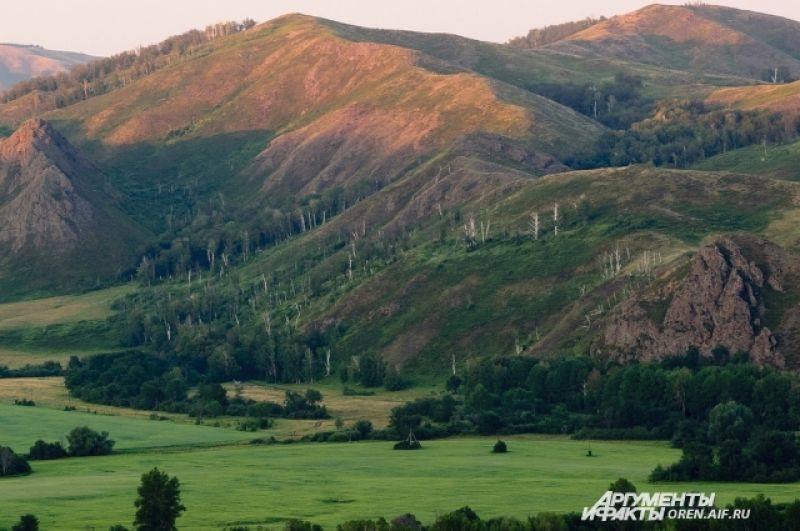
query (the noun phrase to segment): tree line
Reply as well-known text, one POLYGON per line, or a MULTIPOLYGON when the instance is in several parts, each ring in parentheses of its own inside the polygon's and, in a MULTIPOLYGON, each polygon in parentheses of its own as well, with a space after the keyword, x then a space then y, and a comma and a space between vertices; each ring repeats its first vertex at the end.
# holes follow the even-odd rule
POLYGON ((586 358, 570 358, 540 362, 528 357, 505 357, 475 362, 463 375, 450 377, 447 388, 458 394, 420 399, 393 409, 389 426, 399 438, 412 429, 419 438, 441 437, 463 433, 491 434, 514 433, 570 433, 579 438, 632 439, 670 439, 675 447, 682 448, 684 456, 678 464, 655 470, 652 480, 710 480, 786 482, 800 478, 800 448, 795 433, 800 427, 800 378, 796 374, 753 365, 738 357, 735 361, 719 346, 716 360, 700 358, 695 350, 661 364, 605 365, 586 358))
POLYGON ((236 395, 230 398, 226 389, 216 381, 210 381, 191 367, 180 367, 175 365, 175 361, 139 351, 129 351, 120 353, 100 354, 81 360, 76 357, 71 358, 65 373, 65 385, 72 395, 85 401, 123 407, 188 414, 199 419, 225 415, 265 419, 277 417, 304 419, 329 418, 328 410, 320 403, 324 397, 317 391, 310 388, 304 395, 291 391, 286 392, 283 404, 266 401, 259 402, 236 395), (189 388, 196 385, 196 391, 190 397, 189 388))
POLYGON ((199 46, 217 38, 247 30, 255 25, 255 21, 249 18, 240 22, 232 21, 222 22, 208 26, 203 30, 194 29, 179 35, 170 37, 159 43, 138 48, 76 66, 65 72, 49 76, 43 76, 20 82, 0 94, 0 102, 7 103, 33 93, 37 104, 36 111, 41 111, 64 107, 76 102, 109 92, 129 84, 158 70, 187 55, 191 55, 199 46))
POLYGON ((512 38, 507 42, 511 46, 521 48, 538 48, 559 41, 605 20, 604 16, 598 18, 586 17, 585 19, 560 24, 548 25, 541 28, 532 29, 524 36, 512 38))
POLYGON ((107 455, 112 452, 115 441, 110 439, 107 432, 98 432, 87 427, 75 427, 66 437, 69 446, 65 449, 60 442, 48 443, 42 440, 37 440, 30 449, 27 455, 16 454, 12 448, 5 446, 0 446, 0 477, 6 476, 27 475, 33 471, 28 460, 49 460, 70 457, 81 457, 107 455))
POLYGON ((739 148, 762 144, 766 158, 768 145, 792 141, 797 138, 800 121, 797 116, 786 113, 776 113, 766 110, 716 109, 698 101, 682 100, 658 102, 653 117, 639 122, 627 130, 606 132, 599 140, 594 151, 572 162, 577 167, 603 167, 645 163, 674 168, 686 168, 707 158, 739 148))

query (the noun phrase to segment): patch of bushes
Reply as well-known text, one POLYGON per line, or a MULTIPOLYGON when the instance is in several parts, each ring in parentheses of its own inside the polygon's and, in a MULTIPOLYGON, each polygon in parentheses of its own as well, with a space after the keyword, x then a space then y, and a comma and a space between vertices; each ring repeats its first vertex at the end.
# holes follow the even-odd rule
POLYGON ((67 436, 68 446, 68 452, 70 456, 78 457, 107 455, 111 453, 116 441, 109 439, 108 431, 98 432, 87 427, 75 427, 67 436))
POLYGON ((273 422, 269 418, 263 417, 258 417, 256 418, 249 418, 244 420, 240 422, 237 428, 240 431, 254 432, 259 430, 266 429, 272 426, 273 422))
POLYGON ((25 458, 15 453, 10 447, 0 446, 0 477, 5 476, 12 476, 29 474, 32 470, 29 464, 25 458))
POLYGON ((19 369, 12 369, 4 365, 0 365, 0 378, 42 377, 59 376, 63 374, 62 366, 57 361, 48 361, 38 365, 33 365, 27 364, 19 369))
POLYGON ((40 439, 36 441, 29 451, 28 455, 28 459, 33 460, 50 460, 63 458, 68 456, 68 452, 64 448, 60 442, 48 443, 40 439))
POLYGON ((365 390, 359 390, 349 387, 345 386, 343 389, 343 396, 374 396, 376 392, 365 390))

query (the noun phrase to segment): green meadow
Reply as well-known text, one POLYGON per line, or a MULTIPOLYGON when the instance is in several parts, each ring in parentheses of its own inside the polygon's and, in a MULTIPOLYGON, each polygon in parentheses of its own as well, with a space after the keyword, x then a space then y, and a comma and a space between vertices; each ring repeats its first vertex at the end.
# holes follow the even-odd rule
POLYGON ((29 407, 0 404, 0 444, 11 447, 18 453, 27 453, 28 448, 38 439, 66 442, 65 435, 76 426, 87 426, 97 431, 107 431, 116 442, 115 449, 121 451, 158 447, 214 445, 252 439, 252 434, 231 429, 163 421, 88 413, 79 411, 61 411, 39 407, 29 407))
POLYGON ((424 442, 421 452, 392 451, 392 443, 379 441, 354 443, 247 445, 240 440, 255 436, 226 429, 14 406, 0 406, 3 442, 24 451, 28 440, 37 437, 57 439, 71 427, 83 424, 110 431, 120 451, 110 456, 33 462, 33 475, 0 479, 0 529, 11 526, 23 512, 34 512, 46 530, 106 529, 113 524, 131 525, 134 501, 140 474, 156 466, 181 479, 185 515, 177 522, 182 529, 217 530, 233 524, 279 528, 287 518, 309 519, 329 529, 346 520, 412 513, 427 522, 440 514, 468 504, 482 516, 511 515, 521 517, 543 511, 577 511, 596 500, 614 478, 626 477, 643 490, 716 491, 720 503, 762 492, 777 502, 795 498, 797 485, 713 484, 704 483, 647 485, 646 476, 656 464, 674 462, 680 453, 663 443, 575 441, 562 437, 521 436, 508 438, 509 454, 490 454, 494 439, 473 437, 424 442), (589 447, 595 457, 585 456, 589 447))

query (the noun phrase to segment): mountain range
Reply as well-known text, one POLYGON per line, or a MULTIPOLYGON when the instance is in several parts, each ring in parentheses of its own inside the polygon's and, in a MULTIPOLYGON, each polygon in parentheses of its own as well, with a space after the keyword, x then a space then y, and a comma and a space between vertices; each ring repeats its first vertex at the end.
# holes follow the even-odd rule
MULTIPOLYGON (((545 357, 572 353, 621 360, 658 360, 696 348, 707 357, 719 346, 769 365, 798 367, 800 296, 796 281, 800 190, 786 170, 795 158, 772 164, 771 151, 793 146, 798 128, 787 121, 778 140, 776 110, 793 115, 800 67, 800 22, 710 5, 652 6, 627 15, 576 25, 577 31, 535 47, 486 43, 450 35, 367 29, 302 15, 289 15, 221 37, 109 66, 87 84, 33 85, 0 106, 0 211, 0 298, 9 299, 78 290, 138 279, 138 293, 127 302, 148 331, 127 342, 159 350, 180 349, 174 337, 195 337, 199 321, 269 331, 278 323, 308 338, 322 337, 338 358, 377 351, 393 366, 442 372, 473 357, 515 352, 545 357), (586 157, 644 143, 643 131, 659 126, 657 135, 677 135, 680 120, 717 124, 710 129, 723 132, 726 119, 763 127, 743 140, 731 135, 689 162, 685 144, 664 162, 600 168, 586 157), (763 161, 741 170, 741 157, 763 161)), ((221 348, 231 338, 212 334, 203 340, 221 348)))

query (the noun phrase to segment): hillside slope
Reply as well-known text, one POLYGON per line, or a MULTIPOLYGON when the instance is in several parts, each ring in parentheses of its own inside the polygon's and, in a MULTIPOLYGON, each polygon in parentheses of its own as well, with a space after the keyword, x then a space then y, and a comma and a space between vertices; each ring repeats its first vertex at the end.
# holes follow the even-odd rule
MULTIPOLYGON (((175 62, 120 88, 42 115, 99 164, 122 195, 123 207, 138 221, 158 232, 174 228, 176 219, 189 220, 196 205, 221 192, 250 206, 259 201, 291 210, 307 196, 336 188, 351 190, 359 197, 389 183, 420 163, 463 143, 468 138, 489 138, 505 146, 500 152, 518 148, 535 153, 542 161, 562 161, 593 145, 605 128, 590 119, 552 101, 496 80, 450 66, 445 74, 429 65, 443 62, 412 49, 372 42, 357 42, 340 36, 324 21, 301 15, 288 15, 240 33, 208 42, 175 62)), ((0 125, 10 126, 34 112, 35 93, 0 106, 0 125)), ((545 173, 559 167, 548 162, 534 173, 545 173)))
POLYGON ((800 44, 797 39, 800 23, 788 19, 717 6, 697 5, 675 6, 654 4, 629 14, 609 18, 553 44, 549 48, 567 53, 605 58, 613 58, 669 68, 761 79, 766 70, 783 67, 795 78, 800 77, 800 44))
POLYGON ((53 75, 67 70, 76 65, 86 63, 95 58, 88 55, 79 53, 49 50, 36 46, 29 46, 10 44, 0 44, 0 93, 14 84, 35 77, 53 75))
POLYGON ((770 111, 786 113, 797 113, 800 109, 800 80, 790 83, 720 88, 709 94, 706 99, 708 103, 732 108, 748 110, 757 109, 765 109, 770 111))
MULTIPOLYGON (((797 185, 755 177, 633 168, 559 174, 532 182, 508 180, 499 195, 463 199, 458 206, 466 225, 490 226, 485 243, 479 230, 474 243, 455 219, 453 205, 444 205, 444 218, 433 214, 416 238, 418 246, 374 276, 358 269, 356 286, 338 298, 331 308, 323 298, 310 309, 312 327, 346 326, 347 332, 338 345, 339 352, 377 351, 398 365, 446 367, 448 354, 460 360, 488 354, 512 353, 516 349, 544 355, 569 352, 582 353, 599 333, 598 325, 614 306, 657 280, 657 272, 680 266, 704 238, 723 231, 765 232, 770 224, 767 212, 793 211, 792 197, 798 197, 797 185), (532 236, 531 214, 540 214, 539 241, 532 236), (559 234, 554 234, 553 205, 559 204, 559 234)), ((377 195, 354 208, 363 217, 379 199, 377 195)), ((262 264, 263 270, 272 270, 285 254, 279 253, 262 264)), ((320 263, 305 273, 313 278, 330 267, 320 263)), ((787 332, 783 348, 788 354, 797 342, 787 332)), ((694 337, 686 341, 702 348, 705 355, 712 348, 694 337)), ((327 260, 347 264, 347 250, 327 260)), ((425 202, 421 196, 404 203, 404 210, 425 202)), ((390 230, 370 225, 372 234, 392 234, 390 230)), ((772 297, 766 307, 787 304, 772 297)), ((687 345, 678 345, 672 354, 682 354, 687 345)), ((767 356, 753 356, 763 362, 774 363, 767 356)), ((780 363, 797 364, 792 355, 780 363)), ((359 240, 357 248, 369 248, 370 244, 359 240)), ((649 355, 646 348, 639 355, 649 355)))

